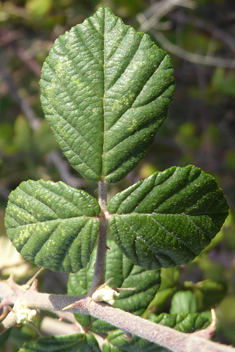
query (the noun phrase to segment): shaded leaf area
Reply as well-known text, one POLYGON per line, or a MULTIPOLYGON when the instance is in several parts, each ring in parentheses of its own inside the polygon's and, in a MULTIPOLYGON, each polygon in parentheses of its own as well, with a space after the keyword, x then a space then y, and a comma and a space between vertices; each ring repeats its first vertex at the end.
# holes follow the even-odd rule
POLYGON ((146 34, 138 33, 132 28, 126 25, 107 8, 100 8, 95 14, 57 39, 50 53, 43 66, 40 84, 42 93, 41 100, 43 109, 47 118, 64 153, 73 167, 85 177, 96 181, 102 178, 109 182, 115 182, 121 179, 133 169, 143 156, 153 141, 155 134, 167 115, 168 108, 173 96, 174 88, 173 71, 169 56, 155 45, 146 34))
MULTIPOLYGON (((164 313, 157 316, 153 314, 150 316, 150 320, 156 323, 170 327, 183 332, 191 333, 198 330, 204 329, 210 324, 210 320, 201 314, 197 313, 193 314, 180 313, 175 315, 164 313)), ((110 347, 107 346, 104 352, 118 352, 115 348, 117 348, 121 351, 134 352, 140 352, 144 351, 151 352, 169 352, 170 350, 162 347, 148 341, 135 336, 132 337, 131 341, 127 341, 125 338, 125 334, 120 330, 116 330, 108 335, 108 342, 115 347, 114 350, 110 347)))
POLYGON ((132 260, 134 264, 142 266, 147 269, 151 269, 159 267, 169 267, 184 264, 194 259, 210 242, 220 229, 228 214, 228 205, 223 193, 212 176, 205 173, 197 167, 190 165, 184 168, 178 167, 173 167, 161 172, 157 172, 148 178, 135 184, 124 191, 119 193, 112 198, 108 204, 108 211, 113 215, 110 220, 110 230, 116 242, 125 255, 132 260))
POLYGON ((105 342, 102 347, 102 352, 120 352, 122 351, 118 348, 114 346, 107 342, 105 342))
POLYGON ((178 291, 173 297, 171 303, 171 307, 170 312, 171 314, 184 313, 196 313, 197 311, 197 302, 195 297, 192 291, 178 291))
MULTIPOLYGON (((149 352, 172 352, 172 351, 168 349, 149 342, 143 339, 139 339, 137 342, 137 340, 133 341, 133 345, 131 344, 127 346, 127 343, 122 345, 120 344, 119 348, 111 344, 109 340, 109 342, 105 342, 103 346, 103 352, 120 352, 124 351, 131 352, 131 351, 140 352, 144 351, 149 352)), ((119 338, 123 340, 124 340, 124 335, 123 335, 119 338)))
POLYGON ((68 186, 62 182, 54 183, 50 181, 30 181, 23 182, 11 193, 6 211, 5 224, 8 236, 14 245, 24 258, 40 266, 48 268, 52 270, 66 272, 75 272, 86 266, 89 261, 90 255, 94 247, 99 228, 99 221, 97 217, 100 211, 99 204, 95 199, 85 192, 68 186))
POLYGON ((51 337, 41 338, 36 341, 24 344, 24 346, 18 352, 30 352, 34 351, 41 352, 81 352, 99 352, 101 351, 98 344, 93 334, 86 334, 81 333, 77 334, 65 336, 57 336, 51 337))
POLYGON ((149 314, 149 311, 153 312, 156 314, 164 312, 167 308, 165 307, 164 306, 167 300, 177 291, 177 287, 179 283, 180 271, 178 267, 173 267, 171 268, 162 268, 161 271, 161 284, 159 290, 150 304, 147 311, 145 312, 143 316, 144 318, 148 318, 149 314))
POLYGON ((201 312, 212 308, 216 306, 220 302, 223 300, 227 292, 227 286, 225 283, 212 280, 208 279, 207 279, 197 283, 194 283, 187 281, 184 282, 184 288, 187 289, 192 290, 197 304, 197 311, 201 312))
POLYGON ((198 330, 204 329, 209 325, 211 321, 202 313, 198 313, 188 314, 186 313, 172 314, 163 313, 159 315, 151 314, 149 318, 152 321, 159 324, 170 327, 183 332, 190 333, 191 333, 198 330))
MULTIPOLYGON (((120 291, 120 295, 115 302, 113 306, 140 316, 147 308, 149 304, 153 299, 160 286, 160 270, 146 270, 138 266, 136 266, 127 258, 126 258, 113 241, 108 241, 108 247, 110 248, 107 252, 106 256, 105 273, 105 281, 111 278, 113 278, 109 285, 115 288, 133 288, 129 290, 120 291)), ((68 285, 68 293, 74 295, 86 295, 90 288, 94 272, 94 265, 96 257, 96 251, 94 251, 91 256, 91 260, 86 268, 81 270, 75 274, 70 274, 68 285)), ((104 332, 115 328, 106 323, 81 314, 76 314, 77 319, 82 326, 89 327, 92 331, 99 332, 104 332)))

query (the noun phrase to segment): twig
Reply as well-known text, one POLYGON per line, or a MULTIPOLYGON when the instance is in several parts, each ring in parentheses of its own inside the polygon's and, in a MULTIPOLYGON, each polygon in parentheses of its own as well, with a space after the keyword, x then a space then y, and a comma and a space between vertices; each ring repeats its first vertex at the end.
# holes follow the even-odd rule
POLYGON ((228 33, 201 19, 197 18, 193 18, 188 16, 186 17, 182 16, 180 13, 176 14, 172 13, 169 15, 170 19, 175 20, 180 23, 190 24, 196 26, 196 27, 208 32, 209 33, 215 38, 219 39, 225 43, 230 49, 235 55, 235 42, 234 37, 233 37, 228 33))
POLYGON ((162 0, 162 1, 155 3, 143 14, 138 14, 137 17, 138 20, 141 24, 139 31, 147 31, 158 23, 160 19, 170 12, 177 6, 187 7, 192 9, 195 8, 196 4, 194 1, 190 0, 162 0))
MULTIPOLYGON (((108 305, 104 303, 99 303, 92 301, 89 297, 85 298, 75 296, 57 295, 41 293, 30 290, 25 291, 18 285, 12 283, 10 287, 8 282, 0 281, 0 298, 4 293, 11 291, 10 295, 12 299, 12 304, 20 300, 30 309, 39 309, 53 311, 61 310, 76 300, 80 299, 81 304, 69 310, 72 312, 89 315, 107 322, 131 334, 133 334, 164 347, 169 349, 174 352, 193 352, 197 351, 204 352, 234 352, 235 348, 219 344, 200 337, 196 335, 183 333, 165 326, 163 326, 108 305)), ((0 331, 2 332, 14 322, 14 317, 10 312, 6 319, 0 325, 0 331)))
POLYGON ((12 312, 10 312, 7 316, 0 324, 0 335, 13 326, 16 325, 16 315, 12 312))
POLYGON ((222 58, 218 58, 210 56, 205 56, 193 53, 191 53, 181 48, 174 44, 172 44, 161 32, 153 30, 154 34, 154 35, 158 42, 162 45, 163 49, 164 49, 172 53, 181 58, 196 64, 211 66, 218 67, 231 68, 235 68, 235 60, 224 59, 222 58))
MULTIPOLYGON (((138 14, 137 18, 141 25, 140 24, 139 30, 146 31, 151 31, 154 35, 157 40, 162 46, 166 50, 185 60, 198 64, 217 67, 234 68, 235 66, 235 60, 232 60, 205 55, 205 56, 189 52, 172 43, 168 40, 164 34, 157 30, 160 19, 164 16, 168 14, 177 6, 182 6, 192 8, 194 8, 196 4, 195 2, 186 0, 163 0, 151 6, 150 10, 149 10, 143 14, 138 14)), ((224 32, 209 25, 207 27, 204 22, 199 20, 196 20, 197 25, 204 28, 210 32, 218 38, 222 40, 230 47, 233 52, 235 52, 235 44, 234 40, 230 37, 224 35, 224 32)), ((185 22, 190 20, 184 20, 185 22)))

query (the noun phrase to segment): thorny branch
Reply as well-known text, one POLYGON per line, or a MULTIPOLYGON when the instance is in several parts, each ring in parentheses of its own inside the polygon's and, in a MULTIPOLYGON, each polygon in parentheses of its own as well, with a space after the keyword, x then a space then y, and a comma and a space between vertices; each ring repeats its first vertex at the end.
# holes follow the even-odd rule
POLYGON ((22 304, 29 309, 37 309, 51 311, 62 311, 64 307, 70 305, 76 300, 78 303, 76 307, 69 310, 72 313, 77 313, 89 315, 107 322, 113 325, 128 333, 133 334, 169 349, 174 352, 193 352, 197 351, 204 352, 235 352, 234 348, 216 343, 208 340, 214 330, 214 326, 210 326, 202 332, 201 331, 190 334, 183 333, 150 321, 113 307, 103 302, 94 302, 90 297, 80 296, 71 296, 40 293, 37 290, 36 279, 30 287, 26 285, 21 286, 16 284, 11 276, 7 281, 0 281, 0 296, 2 299, 1 307, 8 305, 14 305, 12 310, 0 324, 0 333, 4 332, 8 328, 16 324, 16 317, 13 308, 22 304))

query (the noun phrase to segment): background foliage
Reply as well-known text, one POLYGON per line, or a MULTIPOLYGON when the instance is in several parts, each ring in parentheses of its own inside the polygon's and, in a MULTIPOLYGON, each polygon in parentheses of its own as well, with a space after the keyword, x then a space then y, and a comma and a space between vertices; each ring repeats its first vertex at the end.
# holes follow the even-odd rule
MULTIPOLYGON (((66 160, 62 155, 42 112, 39 99, 39 82, 41 67, 55 39, 61 34, 94 13, 99 6, 108 6, 127 23, 135 28, 145 30, 158 45, 169 51, 175 69, 176 87, 175 97, 170 109, 169 117, 159 131, 154 143, 147 155, 137 168, 124 180, 113 186, 111 193, 114 194, 142 178, 171 166, 184 166, 191 163, 201 168, 214 176, 225 193, 232 210, 223 229, 202 254, 189 265, 171 269, 163 269, 162 283, 153 303, 154 313, 193 313, 207 310, 216 304, 219 324, 216 340, 235 345, 234 329, 235 325, 235 298, 235 189, 234 185, 235 173, 235 75, 234 71, 235 41, 235 5, 233 0, 198 0, 196 8, 174 7, 158 18, 154 15, 161 13, 163 6, 171 1, 131 0, 108 0, 104 1, 92 0, 77 1, 73 0, 14 0, 0 2, 0 198, 0 274, 3 279, 8 273, 8 268, 14 265, 20 282, 35 269, 23 261, 12 249, 4 238, 3 217, 9 192, 17 186, 21 181, 29 179, 37 180, 41 178, 56 181, 61 179, 70 185, 84 189, 96 196, 96 184, 82 179, 74 170, 69 168, 66 160), (200 65, 201 59, 208 57, 208 65, 200 65), (222 58, 215 62, 209 58, 222 58), (187 56, 191 52, 195 56, 187 56), (169 47, 169 42, 175 46, 169 47)), ((8 350, 17 351, 23 342, 35 339, 35 332, 27 327, 11 329, 8 341, 8 350)), ((66 292, 67 275, 48 272, 44 276, 41 289, 50 292, 66 292)))

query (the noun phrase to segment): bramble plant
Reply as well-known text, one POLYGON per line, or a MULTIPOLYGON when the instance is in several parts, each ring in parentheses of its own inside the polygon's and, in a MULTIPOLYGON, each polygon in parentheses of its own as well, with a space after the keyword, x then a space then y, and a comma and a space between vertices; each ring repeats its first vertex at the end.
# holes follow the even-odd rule
MULTIPOLYGON (((107 185, 122 180, 141 160, 152 143, 157 131, 165 119, 174 93, 173 70, 169 56, 155 45, 146 34, 138 33, 132 28, 126 25, 107 8, 100 8, 95 14, 57 39, 43 66, 41 81, 41 102, 45 115, 64 154, 74 169, 86 178, 98 182, 98 201, 83 190, 78 190, 63 183, 40 180, 23 182, 11 193, 6 211, 5 223, 8 237, 23 257, 38 266, 56 271, 69 272, 68 295, 53 295, 38 293, 35 280, 32 285, 22 287, 16 284, 12 277, 6 282, 0 282, 0 296, 4 298, 1 305, 14 304, 13 309, 1 323, 0 330, 4 331, 13 324, 32 320, 38 309, 51 310, 65 316, 71 321, 75 321, 73 313, 81 327, 80 333, 66 336, 46 337, 25 344, 19 351, 100 351, 109 352, 132 351, 230 351, 234 349, 205 340, 215 329, 207 315, 193 311, 180 313, 172 306, 171 313, 154 314, 154 307, 161 282, 161 270, 164 279, 165 268, 172 268, 192 261, 206 247, 219 231, 228 214, 228 203, 214 178, 195 166, 173 167, 142 180, 112 197, 107 204, 107 185), (102 348, 98 343, 93 332, 104 338, 102 348), (190 335, 183 332, 195 332, 190 335)), ((193 299, 190 291, 178 292, 184 301, 193 299)))

